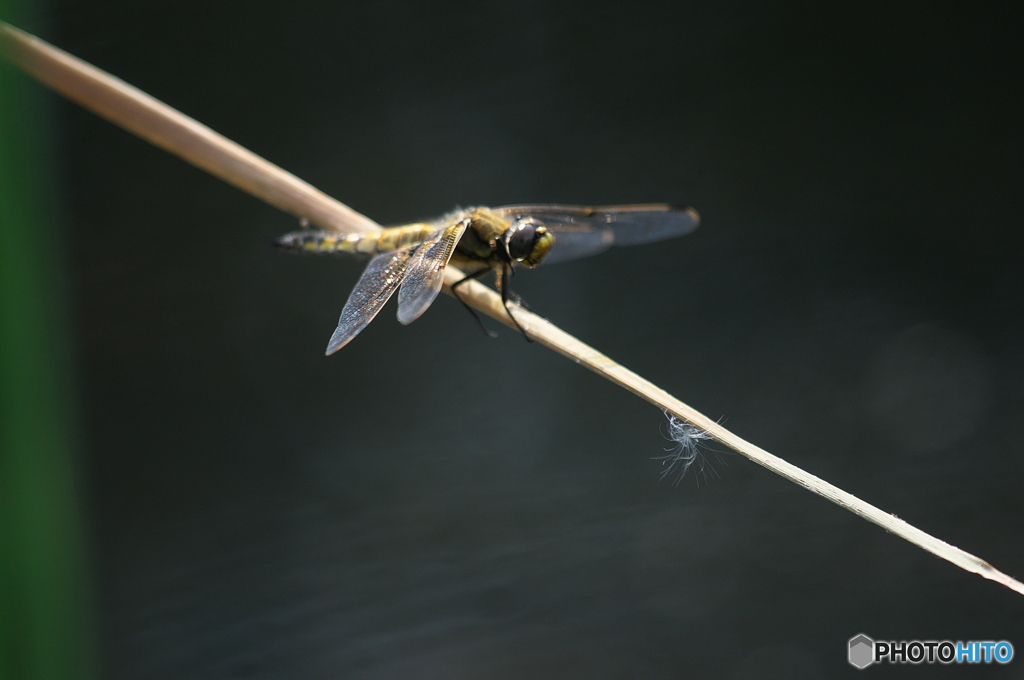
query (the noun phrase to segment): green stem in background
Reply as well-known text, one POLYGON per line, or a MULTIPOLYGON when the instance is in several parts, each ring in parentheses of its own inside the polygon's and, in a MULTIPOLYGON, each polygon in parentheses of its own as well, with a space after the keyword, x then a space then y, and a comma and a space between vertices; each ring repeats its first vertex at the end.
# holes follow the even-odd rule
MULTIPOLYGON (((338 231, 360 231, 379 226, 360 214, 186 116, 120 80, 28 34, 0 23, 0 53, 47 85, 81 105, 265 201, 320 226, 338 231)), ((1024 585, 981 559, 943 541, 740 438, 672 395, 531 312, 510 304, 515 321, 507 313, 497 292, 472 280, 460 288, 459 297, 469 305, 507 325, 521 329, 533 339, 655 405, 758 464, 927 551, 959 567, 1024 594, 1024 585)), ((464 276, 453 267, 445 269, 445 290, 464 276)))
MULTIPOLYGON (((72 443, 72 418, 61 271, 54 247, 45 147, 40 117, 42 98, 24 75, 0 60, 0 677, 22 680, 95 678, 94 632, 90 622, 87 583, 72 443)), ((0 15, 10 16, 15 9, 13 0, 0 0, 0 15)))

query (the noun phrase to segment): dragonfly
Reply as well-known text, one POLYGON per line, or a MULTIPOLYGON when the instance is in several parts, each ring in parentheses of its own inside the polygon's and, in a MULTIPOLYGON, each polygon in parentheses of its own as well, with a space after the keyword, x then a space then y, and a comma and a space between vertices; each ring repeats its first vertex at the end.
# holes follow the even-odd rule
POLYGON ((456 291, 460 284, 493 272, 506 312, 510 301, 517 301, 508 287, 515 267, 533 268, 543 263, 562 262, 596 254, 613 246, 646 244, 691 233, 701 220, 695 209, 667 204, 642 204, 596 207, 549 204, 463 208, 431 221, 350 234, 306 229, 281 236, 274 244, 289 251, 323 254, 344 253, 370 255, 370 261, 349 296, 325 353, 331 355, 346 345, 371 322, 397 290, 399 322, 409 325, 426 311, 441 290, 446 267, 451 264, 459 268, 466 276, 451 287, 456 298, 468 307, 456 291))

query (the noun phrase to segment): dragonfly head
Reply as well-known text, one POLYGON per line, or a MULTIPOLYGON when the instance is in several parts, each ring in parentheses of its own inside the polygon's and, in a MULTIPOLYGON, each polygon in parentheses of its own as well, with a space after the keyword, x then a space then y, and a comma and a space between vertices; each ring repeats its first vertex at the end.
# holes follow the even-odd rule
POLYGON ((519 217, 512 222, 504 237, 507 253, 512 261, 520 263, 529 268, 535 267, 541 263, 553 245, 555 237, 541 221, 531 217, 519 217))

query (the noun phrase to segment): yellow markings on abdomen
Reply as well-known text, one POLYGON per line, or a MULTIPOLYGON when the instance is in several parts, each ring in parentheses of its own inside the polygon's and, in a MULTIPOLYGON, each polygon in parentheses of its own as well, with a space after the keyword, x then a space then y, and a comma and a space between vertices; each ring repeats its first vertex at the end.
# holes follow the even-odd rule
POLYGON ((429 224, 422 223, 384 229, 380 231, 345 234, 310 230, 291 233, 279 238, 275 243, 279 247, 298 251, 316 253, 333 253, 340 252, 373 254, 397 250, 422 241, 432 234, 436 233, 437 228, 429 224))

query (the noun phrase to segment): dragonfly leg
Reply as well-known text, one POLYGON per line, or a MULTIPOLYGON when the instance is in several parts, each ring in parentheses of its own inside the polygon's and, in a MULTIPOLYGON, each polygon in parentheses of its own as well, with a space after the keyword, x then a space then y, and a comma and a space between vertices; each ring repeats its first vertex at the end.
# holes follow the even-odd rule
POLYGON ((509 309, 508 304, 511 298, 514 304, 519 304, 519 296, 512 293, 508 284, 508 280, 513 275, 514 271, 511 265, 505 263, 499 271, 498 278, 498 284, 501 294, 502 302, 504 309, 527 342, 532 343, 533 341, 529 336, 509 309))
POLYGON ((514 291, 509 290, 509 300, 515 304, 527 310, 531 309, 530 307, 522 297, 514 291))
POLYGON ((493 339, 497 337, 497 333, 489 330, 485 327, 479 314, 462 299, 458 292, 457 287, 468 281, 480 278, 483 275, 490 271, 487 267, 474 273, 467 275, 456 283, 452 285, 451 290, 453 295, 471 314, 476 321, 480 328, 488 337, 493 339))

